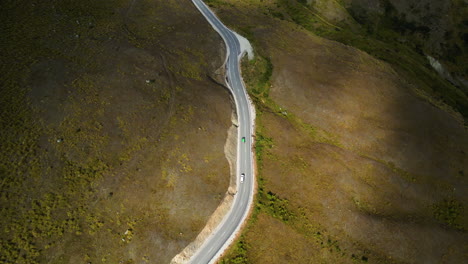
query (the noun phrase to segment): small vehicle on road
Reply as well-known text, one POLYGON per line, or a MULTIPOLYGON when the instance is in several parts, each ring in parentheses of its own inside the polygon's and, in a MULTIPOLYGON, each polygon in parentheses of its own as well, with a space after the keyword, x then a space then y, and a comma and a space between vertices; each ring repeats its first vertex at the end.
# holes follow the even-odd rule
POLYGON ((240 178, 240 182, 243 183, 245 178, 245 174, 243 173, 242 173, 240 178))
POLYGON ((245 137, 242 137, 242 142, 245 143, 246 142, 245 137))

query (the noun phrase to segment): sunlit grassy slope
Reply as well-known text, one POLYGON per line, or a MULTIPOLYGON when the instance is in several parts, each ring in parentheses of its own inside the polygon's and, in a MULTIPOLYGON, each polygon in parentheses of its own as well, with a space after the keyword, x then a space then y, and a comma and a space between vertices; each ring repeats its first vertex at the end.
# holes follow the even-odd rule
POLYGON ((310 1, 324 6, 307 6, 307 1, 219 1, 209 1, 224 22, 247 37, 253 43, 257 55, 255 60, 243 63, 242 73, 257 110, 256 148, 258 171, 258 192, 254 213, 245 231, 221 263, 398 263, 457 262, 463 261, 467 217, 466 208, 467 196, 462 191, 466 188, 467 148, 468 137, 465 126, 467 100, 463 90, 442 79, 430 66, 415 42, 405 43, 397 39, 403 35, 388 27, 377 27, 371 32, 349 13, 342 1, 310 1))

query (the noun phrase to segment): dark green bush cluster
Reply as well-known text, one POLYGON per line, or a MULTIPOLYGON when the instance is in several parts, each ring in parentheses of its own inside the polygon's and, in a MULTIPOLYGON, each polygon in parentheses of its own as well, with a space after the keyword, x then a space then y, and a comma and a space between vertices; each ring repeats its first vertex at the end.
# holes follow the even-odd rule
POLYGON ((434 217, 441 223, 450 227, 457 229, 461 229, 465 228, 459 224, 461 215, 464 209, 463 204, 455 199, 444 199, 444 200, 432 206, 433 212, 434 217))
POLYGON ((224 259, 220 262, 223 264, 243 264, 248 263, 247 253, 247 249, 248 247, 243 236, 242 235, 240 239, 235 245, 231 257, 228 259, 224 259))
POLYGON ((242 74, 245 81, 248 87, 253 93, 254 96, 259 96, 268 97, 270 85, 271 85, 270 81, 273 71, 273 65, 271 62, 270 58, 257 55, 256 58, 250 61, 244 62, 244 65, 242 74))
POLYGON ((352 254, 351 258, 353 261, 353 263, 368 263, 368 257, 366 256, 360 256, 360 257, 354 254, 352 254))
POLYGON ((314 23, 316 23, 316 20, 310 10, 305 7, 303 1, 298 1, 299 3, 286 0, 279 1, 285 8, 288 14, 295 23, 303 27, 308 30, 313 30, 314 28, 314 23))
POLYGON ((261 193, 262 197, 260 197, 259 202, 262 207, 266 209, 266 213, 267 212, 274 217, 284 222, 288 222, 294 218, 294 214, 288 209, 288 205, 289 201, 286 199, 282 199, 280 198, 275 194, 270 191, 266 192, 268 193, 261 193))

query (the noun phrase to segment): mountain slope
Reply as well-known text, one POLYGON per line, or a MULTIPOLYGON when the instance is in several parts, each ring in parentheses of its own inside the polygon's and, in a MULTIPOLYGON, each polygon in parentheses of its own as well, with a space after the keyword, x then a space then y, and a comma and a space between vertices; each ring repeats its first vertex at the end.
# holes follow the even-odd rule
MULTIPOLYGON (((211 3, 223 21, 249 37, 257 53, 255 62, 244 62, 243 75, 257 106, 257 154, 260 178, 256 212, 238 243, 221 262, 227 263, 463 263, 467 217, 465 207, 468 198, 464 192, 466 181, 468 136, 462 115, 434 97, 417 72, 408 72, 401 65, 382 61, 361 50, 317 36, 346 37, 345 33, 334 34, 316 31, 314 26, 289 20, 288 15, 278 1, 218 1, 211 3)), ((457 89, 441 79, 420 59, 411 62, 449 89, 457 89)), ((386 43, 374 50, 381 53, 380 47, 392 47, 386 43)))
POLYGON ((229 181, 229 168, 224 152, 227 130, 230 126, 231 106, 228 93, 208 78, 224 60, 222 41, 193 6, 177 1, 116 0, 110 1, 50 1, 42 3, 25 1, 2 1, 1 79, 2 91, 0 95, 2 147, 0 151, 1 199, 1 263, 166 263, 196 237, 225 194, 229 181))

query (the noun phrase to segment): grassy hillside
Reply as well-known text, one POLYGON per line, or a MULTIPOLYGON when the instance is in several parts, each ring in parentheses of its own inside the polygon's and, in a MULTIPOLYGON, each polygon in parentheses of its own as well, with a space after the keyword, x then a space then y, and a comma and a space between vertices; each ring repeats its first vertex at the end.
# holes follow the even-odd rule
MULTIPOLYGON (((464 32, 459 26, 466 12, 464 8, 457 8, 462 5, 455 0, 453 8, 446 8, 438 12, 453 17, 453 21, 447 22, 443 30, 448 32, 446 41, 439 36, 430 43, 437 42, 437 50, 431 46, 427 46, 429 35, 432 31, 437 31, 437 28, 422 28, 425 21, 422 14, 418 17, 418 21, 408 22, 401 10, 397 10, 392 1, 327 1, 273 0, 269 1, 241 1, 237 3, 230 1, 207 1, 214 6, 230 6, 241 12, 255 8, 260 8, 263 16, 293 23, 319 36, 340 42, 360 49, 383 61, 390 63, 399 74, 411 81, 416 92, 421 96, 432 103, 449 111, 454 111, 460 113, 466 121, 468 114, 468 100, 466 87, 462 85, 458 87, 452 84, 439 75, 430 65, 425 54, 430 54, 442 60, 451 72, 460 76, 465 76, 466 44, 463 44, 464 32), (453 53, 447 49, 458 51, 453 53), (378 9, 373 11, 372 6, 378 9)), ((426 13, 429 16, 436 12, 435 7, 426 13)), ((246 34, 249 26, 238 29, 246 34)))
POLYGON ((230 104, 227 92, 206 78, 221 64, 224 54, 219 36, 209 28, 202 16, 186 1, 113 0, 109 1, 49 1, 42 3, 35 1, 22 0, 0 2, 1 91, 0 98, 1 117, 0 180, 1 241, 0 263, 166 263, 196 237, 223 197, 229 181, 229 169, 223 150, 230 119, 230 104))
MULTIPOLYGON (((363 30, 350 14, 336 16, 334 21, 306 6, 307 2, 321 3, 336 7, 342 2, 320 1, 210 1, 219 16, 229 25, 249 38, 255 46, 257 56, 254 61, 244 62, 242 72, 257 109, 256 151, 259 168, 259 188, 254 213, 242 237, 220 263, 463 263, 466 242, 467 214, 465 209, 468 198, 464 192, 466 184, 468 134, 464 123, 463 106, 468 103, 461 90, 440 78, 430 67, 423 56, 410 45, 394 42, 394 37, 388 36, 388 41, 384 41, 363 30)), ((340 12, 348 13, 344 6, 340 12)))

